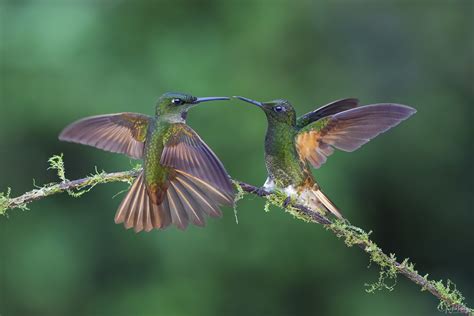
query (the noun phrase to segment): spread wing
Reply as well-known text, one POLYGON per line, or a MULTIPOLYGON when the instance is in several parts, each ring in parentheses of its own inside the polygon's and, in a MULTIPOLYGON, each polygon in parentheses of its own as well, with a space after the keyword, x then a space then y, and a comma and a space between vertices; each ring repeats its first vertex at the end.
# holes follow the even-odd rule
POLYGON ((331 115, 357 107, 359 103, 358 99, 352 98, 343 99, 331 102, 321 107, 298 118, 296 124, 297 128, 301 128, 324 117, 331 115))
POLYGON ((59 135, 59 140, 77 143, 91 146, 108 151, 125 154, 132 158, 138 159, 142 158, 144 143, 149 122, 152 118, 145 115, 134 113, 119 113, 113 114, 94 116, 81 119, 67 126, 59 135))
POLYGON ((168 133, 170 135, 166 141, 160 161, 162 165, 174 168, 192 177, 202 185, 208 186, 210 190, 215 191, 221 198, 219 204, 232 205, 234 200, 234 191, 230 178, 223 165, 210 148, 204 142, 195 131, 191 129, 188 125, 179 123, 173 125, 168 133))
POLYGON ((319 168, 333 152, 335 148, 345 151, 350 152, 354 151, 373 138, 395 126, 415 113, 416 110, 408 106, 396 104, 376 104, 353 108, 325 117, 300 129, 296 137, 296 145, 301 159, 309 161, 315 168, 319 168))
POLYGON ((160 163, 164 168, 168 169, 165 183, 154 190, 153 185, 145 181, 145 177, 143 173, 136 179, 129 192, 122 202, 117 211, 115 218, 115 223, 124 223, 126 228, 134 227, 136 233, 143 230, 148 231, 154 228, 163 229, 172 224, 183 230, 191 223, 200 226, 205 226, 205 216, 216 217, 221 216, 220 205, 232 205, 234 200, 233 186, 227 173, 222 164, 212 151, 192 129, 185 124, 178 123, 170 125, 163 140, 163 150, 161 156, 160 163))

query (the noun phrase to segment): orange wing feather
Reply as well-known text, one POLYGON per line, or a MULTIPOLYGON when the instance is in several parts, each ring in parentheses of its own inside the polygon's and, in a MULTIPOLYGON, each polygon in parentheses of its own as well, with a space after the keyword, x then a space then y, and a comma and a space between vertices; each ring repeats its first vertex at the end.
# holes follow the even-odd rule
POLYGON ((320 167, 334 151, 334 148, 349 152, 354 151, 378 135, 397 125, 402 121, 414 114, 416 110, 407 106, 396 104, 375 104, 355 108, 328 116, 321 119, 302 128, 296 137, 296 145, 300 158, 309 161, 315 169, 320 167))

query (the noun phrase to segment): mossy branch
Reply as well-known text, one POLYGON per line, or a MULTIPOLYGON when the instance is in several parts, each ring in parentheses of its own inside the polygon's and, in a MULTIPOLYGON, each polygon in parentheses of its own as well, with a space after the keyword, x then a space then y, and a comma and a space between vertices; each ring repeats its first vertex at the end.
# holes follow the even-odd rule
MULTIPOLYGON (((427 291, 439 299, 438 310, 448 313, 456 312, 467 315, 474 315, 474 310, 470 309, 464 302, 464 298, 453 282, 449 280, 445 283, 441 280, 437 281, 429 280, 428 275, 422 276, 414 268, 414 264, 407 259, 399 262, 394 254, 387 254, 370 239, 370 234, 359 228, 351 225, 348 221, 334 220, 316 211, 288 200, 284 194, 267 192, 261 188, 242 182, 233 181, 239 191, 238 196, 240 200, 243 196, 244 192, 266 198, 267 202, 265 208, 266 210, 271 204, 280 207, 297 218, 308 222, 320 224, 343 240, 348 247, 357 246, 369 255, 370 261, 379 265, 381 269, 378 281, 373 284, 366 284, 368 292, 385 289, 392 290, 396 282, 396 278, 399 273, 419 286, 422 291, 427 291), (386 280, 392 280, 392 285, 386 285, 386 280)), ((141 172, 138 167, 129 171, 111 173, 97 172, 85 178, 74 180, 66 180, 62 156, 53 156, 49 161, 51 169, 56 169, 61 180, 61 183, 51 183, 28 192, 16 197, 10 197, 11 192, 10 188, 4 193, 0 193, 0 215, 7 215, 8 210, 16 208, 26 210, 29 203, 59 193, 66 192, 72 196, 77 197, 89 191, 98 184, 113 182, 130 182, 141 172)))

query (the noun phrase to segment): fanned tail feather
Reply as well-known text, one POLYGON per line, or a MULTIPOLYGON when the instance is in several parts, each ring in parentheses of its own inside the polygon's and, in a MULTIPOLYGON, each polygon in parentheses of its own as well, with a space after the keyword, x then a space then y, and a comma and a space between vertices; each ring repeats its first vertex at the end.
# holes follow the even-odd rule
POLYGON ((337 207, 335 205, 319 188, 316 184, 315 186, 306 188, 299 194, 298 199, 299 202, 313 210, 319 210, 325 213, 327 211, 329 212, 338 218, 342 219, 344 218, 337 207))
POLYGON ((343 219, 342 215, 334 204, 320 189, 318 189, 314 191, 313 192, 319 202, 331 213, 337 217, 341 219, 343 219))
POLYGON ((136 232, 139 232, 143 230, 148 231, 152 230, 154 228, 166 228, 171 222, 171 218, 169 213, 169 209, 167 201, 163 201, 160 205, 154 204, 148 195, 143 177, 143 172, 141 172, 132 185, 126 196, 121 203, 115 215, 115 224, 124 223, 125 228, 129 229, 133 227, 136 232))
POLYGON ((149 195, 144 181, 143 172, 135 180, 126 196, 118 208, 115 218, 115 223, 124 223, 124 226, 128 229, 133 227, 136 232, 144 231, 149 231, 154 228, 161 229, 165 228, 172 223, 180 229, 185 229, 189 223, 199 226, 205 226, 205 215, 213 217, 218 217, 222 215, 219 205, 232 205, 233 201, 229 195, 222 192, 210 184, 196 177, 176 169, 176 175, 171 179, 162 203, 158 205, 153 202, 149 195))

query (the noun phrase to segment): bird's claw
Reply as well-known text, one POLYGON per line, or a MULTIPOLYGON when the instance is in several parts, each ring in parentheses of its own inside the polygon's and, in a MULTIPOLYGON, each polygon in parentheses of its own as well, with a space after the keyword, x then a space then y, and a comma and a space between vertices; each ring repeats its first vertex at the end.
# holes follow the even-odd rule
POLYGON ((286 208, 291 202, 291 198, 289 195, 283 202, 283 207, 286 208))
POLYGON ((260 187, 256 189, 252 192, 258 195, 259 196, 263 196, 267 195, 267 192, 261 187, 260 187))

